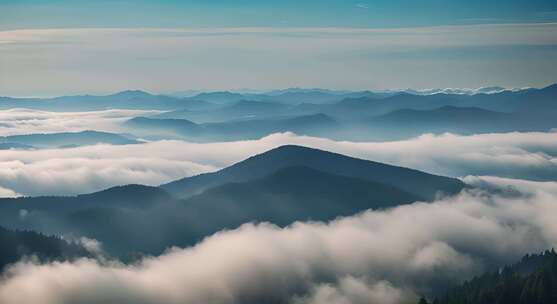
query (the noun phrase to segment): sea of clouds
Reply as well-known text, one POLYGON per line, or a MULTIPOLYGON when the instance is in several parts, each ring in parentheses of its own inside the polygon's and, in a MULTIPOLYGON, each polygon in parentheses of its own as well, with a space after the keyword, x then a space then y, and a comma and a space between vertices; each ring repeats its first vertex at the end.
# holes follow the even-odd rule
POLYGON ((117 109, 98 111, 72 112, 56 112, 19 108, 0 111, 0 136, 21 135, 39 133, 76 132, 87 130, 91 130, 111 132, 121 132, 125 130, 122 126, 122 122, 134 117, 160 113, 160 111, 146 110, 123 110, 117 109))
MULTIPOLYGON (((283 228, 267 223, 247 223, 236 229, 218 232, 190 248, 172 248, 162 255, 143 258, 132 264, 126 264, 102 255, 102 243, 82 237, 83 244, 100 254, 98 258, 40 264, 32 259, 22 261, 10 267, 0 280, 0 303, 259 303, 266 302, 299 304, 356 303, 415 303, 421 294, 430 295, 448 284, 460 282, 495 266, 514 262, 524 254, 541 251, 557 245, 557 161, 557 132, 520 132, 463 136, 454 134, 424 135, 412 139, 388 142, 348 142, 286 133, 274 134, 257 140, 211 143, 195 143, 167 140, 120 146, 100 145, 60 149, 0 150, 0 196, 86 193, 121 184, 136 183, 156 185, 179 178, 222 168, 251 156, 285 144, 298 144, 371 160, 414 168, 433 173, 460 177, 475 188, 431 203, 418 202, 386 210, 373 210, 328 222, 298 222, 283 228)), ((91 120, 83 124, 81 118, 70 124, 62 113, 43 112, 44 118, 9 119, 26 113, 15 111, 0 120, 5 124, 12 124, 3 131, 4 135, 44 129, 41 124, 56 132, 101 128, 106 131, 118 132, 122 121, 140 113, 103 111, 79 114, 91 120)))
POLYGON ((433 135, 429 134, 406 140, 387 142, 359 142, 337 141, 321 138, 296 135, 292 133, 275 134, 256 140, 210 143, 194 143, 182 141, 166 140, 119 146, 101 145, 59 149, 23 150, 0 150, 0 196, 25 195, 75 194, 97 191, 113 186, 134 183, 157 185, 187 176, 216 170, 282 145, 293 144, 308 146, 370 160, 413 168, 437 174, 460 177, 470 175, 486 175, 542 181, 557 180, 557 132, 534 132, 530 133, 507 133, 464 136, 451 134, 433 135))
POLYGON ((470 183, 501 189, 501 194, 494 195, 480 189, 466 191, 456 196, 431 203, 416 203, 381 211, 368 211, 327 223, 315 222, 297 222, 283 229, 268 223, 248 223, 235 230, 223 231, 209 237, 192 248, 174 248, 159 257, 147 257, 132 265, 125 265, 117 261, 88 259, 44 264, 21 262, 11 267, 0 283, 0 303, 263 303, 415 303, 420 294, 430 294, 432 288, 451 282, 457 282, 482 272, 493 262, 510 263, 527 253, 551 248, 557 244, 557 222, 553 221, 557 210, 557 183, 502 179, 494 177, 466 177, 470 183))

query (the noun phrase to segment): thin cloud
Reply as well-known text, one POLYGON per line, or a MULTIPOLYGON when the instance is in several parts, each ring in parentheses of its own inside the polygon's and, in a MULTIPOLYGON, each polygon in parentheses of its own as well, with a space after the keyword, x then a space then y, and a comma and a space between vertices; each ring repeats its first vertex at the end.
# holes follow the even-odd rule
MULTIPOLYGON (((543 86, 557 77, 553 69, 546 68, 545 62, 550 61, 556 53, 546 46, 557 45, 557 23, 541 24, 497 24, 402 28, 226 28, 190 29, 177 28, 147 29, 136 28, 58 29, 0 31, 0 78, 0 90, 6 95, 26 96, 31 95, 49 95, 66 92, 116 91, 136 87, 158 92, 182 90, 185 82, 191 88, 225 89, 246 87, 259 88, 288 87, 293 86, 384 89, 399 87, 425 88, 434 86, 449 87, 457 85, 476 87, 489 84, 484 81, 490 79, 506 86, 543 86), (543 60, 518 61, 515 56, 543 52, 543 60), (464 52, 468 54, 460 60, 446 60, 447 49, 451 54, 464 52), (495 47, 505 51, 494 60, 491 53, 495 47), (29 58, 35 58, 41 64, 29 64, 29 58), (504 72, 522 70, 520 75, 504 72), (504 75, 513 75, 512 79, 504 75)), ((358 9, 363 9, 368 4, 360 3, 358 9)))

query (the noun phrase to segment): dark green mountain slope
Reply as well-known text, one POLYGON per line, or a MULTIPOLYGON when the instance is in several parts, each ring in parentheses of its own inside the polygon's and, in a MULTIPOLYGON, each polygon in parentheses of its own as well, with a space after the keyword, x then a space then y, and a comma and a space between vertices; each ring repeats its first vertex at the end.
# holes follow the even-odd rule
POLYGON ((487 273, 481 276, 475 278, 451 290, 444 296, 434 301, 433 303, 440 304, 548 304, 557 303, 557 255, 554 250, 550 250, 538 255, 527 255, 521 261, 514 265, 503 268, 500 272, 487 273))
POLYGON ((297 220, 317 220, 324 221, 333 219, 339 216, 347 216, 365 210, 391 207, 420 200, 418 197, 394 187, 357 178, 336 175, 301 166, 295 166, 281 169, 263 178, 247 182, 238 182, 226 184, 212 188, 199 195, 190 198, 186 202, 189 213, 205 217, 209 215, 212 223, 218 222, 227 223, 223 225, 228 227, 251 221, 268 221, 281 225, 285 225, 297 220))
POLYGON ((248 181, 268 175, 282 168, 297 166, 304 166, 325 172, 350 177, 360 178, 369 181, 391 186, 412 194, 425 200, 432 200, 439 193, 453 194, 459 192, 465 185, 457 179, 434 175, 415 170, 354 158, 330 152, 298 146, 283 146, 255 156, 234 165, 216 172, 182 179, 160 186, 178 197, 189 197, 200 193, 209 188, 227 183, 248 181))
POLYGON ((0 199, 0 221, 11 229, 30 229, 50 234, 71 234, 93 238, 102 242, 109 253, 116 255, 124 255, 130 252, 160 253, 169 246, 188 246, 217 231, 237 227, 243 223, 269 221, 283 226, 299 220, 330 220, 340 216, 351 215, 368 209, 386 208, 423 199, 423 194, 435 195, 436 190, 453 193, 464 187, 460 181, 449 178, 431 175, 419 171, 356 159, 329 152, 296 146, 285 146, 254 157, 218 172, 183 180, 174 186, 195 194, 184 200, 174 198, 161 188, 136 185, 117 187, 90 194, 68 197, 47 197, 0 199), (403 188, 419 189, 417 194, 403 188))
POLYGON ((151 243, 155 241, 158 247, 165 245, 156 241, 163 227, 173 227, 161 223, 159 227, 157 224, 165 219, 161 214, 173 213, 170 208, 176 201, 165 191, 159 188, 139 185, 127 185, 115 187, 95 193, 64 197, 25 197, 0 199, 0 222, 5 226, 11 229, 35 230, 47 234, 68 234, 93 238, 102 242, 110 253, 119 254, 138 249, 148 249, 151 243))
POLYGON ((86 256, 89 255, 84 248, 76 244, 69 243, 57 237, 51 236, 46 236, 35 232, 27 231, 10 231, 0 226, 0 271, 4 269, 7 265, 14 263, 18 261, 25 256, 29 257, 33 256, 43 261, 62 260, 86 256))

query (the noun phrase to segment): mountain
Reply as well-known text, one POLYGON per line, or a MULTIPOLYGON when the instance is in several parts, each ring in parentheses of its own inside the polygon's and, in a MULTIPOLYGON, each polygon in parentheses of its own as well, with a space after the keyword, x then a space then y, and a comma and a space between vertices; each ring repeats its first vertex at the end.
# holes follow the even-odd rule
POLYGON ((116 187, 94 193, 69 197, 0 198, 0 219, 5 226, 15 229, 31 229, 51 234, 69 234, 97 239, 102 242, 108 253, 116 255, 125 255, 134 251, 155 254, 160 253, 170 246, 190 246, 207 236, 223 229, 233 229, 247 222, 259 222, 268 221, 281 226, 304 220, 331 220, 339 216, 347 216, 369 209, 387 208, 416 201, 421 198, 396 187, 363 179, 329 173, 303 166, 292 166, 279 169, 267 175, 249 181, 224 183, 185 200, 177 200, 160 188, 135 185, 116 187))
POLYGON ((512 132, 547 131, 556 126, 553 118, 548 115, 530 115, 526 113, 505 113, 492 111, 474 107, 466 107, 445 106, 431 110, 416 110, 408 109, 398 110, 382 115, 371 118, 366 122, 366 127, 370 128, 370 133, 377 134, 381 134, 391 139, 398 138, 405 138, 418 136, 425 133, 443 133, 448 132, 460 134, 471 134, 501 132, 512 132))
POLYGON ((486 273, 449 290, 445 295, 436 299, 433 303, 440 304, 489 304, 494 303, 517 304, 538 304, 557 303, 557 255, 553 249, 540 254, 528 255, 522 258, 522 260, 513 265, 505 267, 499 271, 486 273))
POLYGON ((330 116, 339 121, 350 121, 386 114, 390 112, 403 109, 420 110, 432 110, 445 106, 464 107, 474 107, 497 112, 512 113, 528 113, 537 117, 541 114, 546 121, 557 112, 556 100, 557 94, 557 84, 538 89, 508 90, 499 91, 500 88, 487 88, 466 93, 459 90, 444 90, 423 94, 410 91, 374 92, 366 91, 354 92, 332 91, 320 89, 293 89, 267 93, 245 93, 219 92, 201 93, 192 97, 182 98, 160 95, 155 95, 141 91, 127 91, 105 96, 84 95, 80 96, 65 96, 45 99, 0 97, 0 109, 17 108, 26 108, 56 111, 80 111, 119 108, 167 110, 159 118, 172 118, 187 119, 197 123, 218 122, 242 119, 259 119, 282 116, 308 115, 322 113, 330 116))
POLYGON ((13 231, 0 227, 0 271, 5 269, 8 265, 19 261, 24 257, 29 257, 33 256, 41 261, 61 261, 81 257, 85 257, 90 255, 84 248, 79 245, 73 243, 69 243, 57 237, 44 235, 30 231, 13 231))
POLYGON ((291 89, 276 90, 264 93, 235 93, 226 91, 220 92, 204 92, 190 97, 190 99, 201 100, 221 105, 234 103, 239 101, 246 100, 265 102, 269 102, 293 105, 304 103, 308 103, 325 104, 337 102, 345 98, 354 97, 380 97, 390 95, 382 93, 375 93, 368 91, 360 91, 356 92, 346 91, 336 91, 316 88, 312 89, 290 88, 291 89))
POLYGON ((12 149, 21 150, 35 149, 35 147, 29 145, 17 143, 7 142, 0 142, 0 150, 8 150, 12 149))
POLYGON ((381 98, 389 95, 379 93, 375 93, 368 91, 351 92, 347 91, 334 91, 322 89, 285 89, 287 90, 276 91, 262 95, 263 94, 255 95, 246 95, 250 99, 294 105, 298 105, 303 103, 324 104, 329 104, 337 102, 347 98, 358 98, 362 97, 375 98, 381 98))
POLYGON ((439 108, 431 110, 418 110, 406 109, 398 110, 382 115, 370 118, 365 124, 372 134, 381 134, 386 137, 391 139, 415 137, 425 133, 442 133, 449 132, 459 134, 468 134, 528 130, 525 126, 521 128, 519 124, 526 124, 520 120, 516 120, 516 115, 508 113, 501 113, 473 107, 464 107, 444 106, 439 108))
POLYGON ((238 100, 222 106, 206 110, 195 111, 187 109, 181 109, 152 116, 152 118, 162 118, 185 119, 193 121, 197 123, 215 123, 236 120, 255 119, 270 118, 282 115, 287 112, 290 106, 284 104, 264 101, 242 100, 238 100))
POLYGON ((464 88, 455 88, 433 89, 416 90, 414 89, 406 89, 395 91, 397 90, 391 92, 403 92, 416 95, 423 95, 444 94, 450 94, 469 95, 482 94, 480 93, 486 94, 490 94, 499 93, 505 91, 515 91, 518 89, 507 89, 503 87, 495 86, 491 86, 489 87, 481 87, 476 89, 464 88))
POLYGON ((200 193, 212 187, 232 182, 243 182, 263 177, 283 168, 295 166, 304 166, 325 172, 350 177, 357 178, 398 188, 426 200, 433 200, 438 193, 454 194, 460 191, 465 185, 457 179, 434 175, 411 169, 394 166, 350 157, 335 153, 305 147, 289 145, 280 147, 252 157, 219 171, 185 178, 161 186, 162 188, 179 197, 189 197, 200 193))
POLYGON ((264 93, 265 95, 270 96, 278 96, 282 95, 286 93, 294 93, 298 94, 305 93, 319 93, 333 95, 342 95, 352 93, 351 91, 339 90, 335 90, 316 88, 300 88, 294 87, 292 88, 280 89, 268 91, 264 93))
POLYGON ((214 140, 230 140, 257 139, 274 133, 285 132, 293 132, 300 135, 325 136, 340 126, 335 120, 328 116, 323 114, 314 114, 314 115, 280 118, 258 119, 244 120, 221 123, 203 124, 203 126, 214 140))
POLYGON ((412 123, 416 122, 423 123, 430 121, 437 122, 452 122, 456 124, 482 122, 492 120, 495 122, 507 119, 511 117, 508 113, 501 113, 487 110, 475 107, 466 107, 445 106, 431 110, 418 110, 406 109, 398 110, 373 118, 374 121, 397 122, 407 122, 412 123))
POLYGON ((159 136, 165 138, 196 140, 202 139, 204 135, 204 130, 202 126, 185 119, 159 119, 143 117, 137 117, 126 121, 125 125, 130 128, 134 129, 134 133, 138 133, 145 137, 155 137, 159 136))
POLYGON ((92 193, 73 196, 52 196, 30 197, 4 198, 0 198, 1 209, 7 213, 0 215, 8 217, 13 216, 17 218, 16 213, 23 209, 29 211, 33 210, 40 211, 72 211, 94 207, 142 208, 173 199, 167 192, 160 188, 141 185, 133 185, 129 185, 112 187, 104 190, 92 193), (6 214, 9 212, 14 212, 14 214, 6 214))
POLYGON ((381 98, 365 96, 345 98, 338 102, 331 104, 300 104, 290 110, 296 112, 306 114, 317 112, 329 115, 338 120, 346 120, 363 119, 386 114, 393 111, 405 109, 414 110, 432 110, 447 106, 466 108, 471 107, 498 112, 509 113, 555 113, 557 109, 557 84, 539 89, 527 89, 516 91, 503 91, 496 93, 480 93, 471 95, 465 94, 447 94, 443 93, 423 95, 418 95, 402 92, 395 93, 381 98))
POLYGON ((515 93, 522 102, 518 103, 515 109, 515 112, 526 113, 537 115, 541 115, 544 117, 557 115, 557 84, 553 84, 545 88, 538 90, 533 89, 521 91, 515 93))
POLYGON ((268 221, 280 225, 286 225, 298 220, 315 220, 324 221, 331 220, 339 216, 348 216, 369 209, 387 208, 417 201, 419 197, 394 187, 359 178, 349 177, 328 173, 303 166, 295 166, 282 168, 264 177, 246 182, 233 182, 220 185, 187 199, 188 213, 193 214, 210 219, 211 224, 218 223, 224 227, 234 227, 248 221, 268 221))
POLYGON ((140 142, 121 135, 111 133, 94 131, 83 131, 81 132, 69 132, 42 134, 14 135, 12 136, 0 137, 0 142, 10 148, 26 149, 31 148, 46 148, 69 147, 100 144, 101 143, 106 144, 119 145, 136 144, 140 142))
POLYGON ((0 109, 21 108, 38 109, 52 111, 86 111, 110 109, 149 109, 164 110, 187 109, 211 108, 211 104, 204 101, 185 98, 178 98, 161 95, 154 95, 143 91, 135 90, 130 90, 109 95, 99 96, 90 95, 64 96, 52 98, 20 98, 0 97, 0 109))
POLYGON ((149 98, 154 95, 152 95, 144 91, 138 90, 127 90, 119 92, 118 92, 112 95, 110 95, 111 97, 127 99, 142 98, 149 98))
POLYGON ((220 92, 206 92, 197 94, 190 98, 194 100, 200 100, 216 104, 227 104, 237 102, 245 99, 245 96, 241 94, 224 91, 220 92))
POLYGON ((19 229, 39 231, 46 234, 84 236, 101 241, 107 251, 113 254, 124 254, 137 249, 146 251, 158 249, 162 250, 168 246, 161 237, 163 227, 175 228, 164 223, 166 218, 162 214, 174 214, 175 210, 168 209, 177 201, 161 188, 138 185, 125 185, 116 187, 93 193, 74 196, 60 197, 53 196, 45 197, 34 197, 0 198, 0 222, 5 226, 11 229, 19 229), (145 224, 149 223, 150 229, 145 229, 145 224), (156 228, 158 222, 161 229, 156 228))
POLYGON ((439 192, 454 193, 465 187, 463 183, 455 179, 427 174, 419 171, 357 159, 329 152, 297 146, 284 146, 253 157, 217 172, 188 178, 160 187, 133 185, 120 186, 88 194, 63 197, 24 197, 0 199, 0 222, 10 229, 30 229, 47 234, 84 236, 99 240, 109 254, 121 256, 135 251, 158 255, 170 246, 190 246, 207 236, 223 229, 233 229, 246 222, 270 221, 278 225, 288 225, 295 221, 312 220, 330 220, 340 216, 349 215, 369 209, 387 208, 420 200, 431 199, 439 192))
POLYGON ((209 123, 197 124, 185 119, 157 119, 141 117, 130 119, 125 124, 135 129, 135 132, 139 132, 146 137, 155 137, 160 136, 168 138, 179 138, 194 141, 223 141, 253 139, 257 139, 278 132, 294 132, 301 135, 326 136, 328 133, 335 132, 339 125, 335 120, 328 116, 323 114, 316 114, 307 116, 261 119, 251 119, 218 123, 209 123))

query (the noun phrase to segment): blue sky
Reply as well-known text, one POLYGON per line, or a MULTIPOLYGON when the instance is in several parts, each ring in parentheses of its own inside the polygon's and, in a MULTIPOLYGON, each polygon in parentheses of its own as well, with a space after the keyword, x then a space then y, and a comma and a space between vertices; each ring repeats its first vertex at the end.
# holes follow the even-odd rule
POLYGON ((496 85, 508 87, 544 86, 557 81, 557 69, 553 68, 557 60, 557 1, 537 0, 526 1, 506 0, 479 1, 435 0, 410 1, 406 0, 355 1, 342 0, 255 1, 251 0, 175 1, 120 0, 112 1, 0 0, 0 96, 38 96, 92 93, 107 93, 128 89, 143 89, 161 93, 194 89, 220 90, 245 88, 270 89, 289 87, 323 87, 335 89, 366 89, 476 87, 496 85))
POLYGON ((131 0, 73 0, 69 1, 57 0, 1 0, 0 5, 0 29, 70 27, 257 27, 400 27, 465 24, 549 22, 557 20, 557 1, 547 0, 386 0, 271 0, 266 1, 244 0, 219 0, 187 1, 165 0, 159 1, 131 0))

